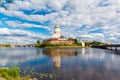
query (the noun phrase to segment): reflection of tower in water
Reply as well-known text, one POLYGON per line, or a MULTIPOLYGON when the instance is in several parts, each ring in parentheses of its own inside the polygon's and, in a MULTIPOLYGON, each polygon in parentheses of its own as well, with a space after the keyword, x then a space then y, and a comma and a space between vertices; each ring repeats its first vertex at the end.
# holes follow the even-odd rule
POLYGON ((53 56, 54 65, 58 70, 60 68, 61 64, 61 56, 59 55, 55 56, 53 56))
POLYGON ((82 54, 85 54, 85 48, 82 48, 82 54))
MULTIPOLYGON (((43 53, 50 56, 51 57, 52 57, 54 64, 54 66, 57 70, 61 67, 62 57, 66 56, 70 57, 68 56, 77 56, 78 54, 78 49, 70 49, 72 48, 69 49, 57 48, 55 49, 45 49, 44 48, 43 53)), ((83 52, 84 54, 84 50, 85 50, 84 48, 83 52)))

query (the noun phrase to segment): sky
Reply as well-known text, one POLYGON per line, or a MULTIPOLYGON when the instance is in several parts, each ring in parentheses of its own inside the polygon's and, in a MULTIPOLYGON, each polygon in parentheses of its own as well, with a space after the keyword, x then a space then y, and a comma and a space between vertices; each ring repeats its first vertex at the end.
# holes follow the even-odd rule
POLYGON ((15 44, 24 43, 35 43, 37 39, 38 40, 43 40, 45 39, 53 36, 53 32, 54 28, 55 25, 59 25, 61 29, 61 34, 66 37, 76 38, 84 40, 97 41, 99 41, 109 43, 109 42, 116 43, 120 43, 120 0, 13 0, 13 2, 8 4, 7 2, 6 4, 6 0, 2 0, 1 5, 3 5, 7 7, 7 11, 3 6, 0 6, 0 43, 17 43, 15 44))

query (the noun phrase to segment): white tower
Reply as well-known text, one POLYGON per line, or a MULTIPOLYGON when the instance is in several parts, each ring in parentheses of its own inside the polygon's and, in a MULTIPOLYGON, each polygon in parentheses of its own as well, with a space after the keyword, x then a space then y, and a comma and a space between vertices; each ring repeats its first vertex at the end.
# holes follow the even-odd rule
POLYGON ((55 26, 54 31, 54 35, 53 36, 54 38, 58 38, 59 39, 61 35, 61 31, 59 26, 55 26))
POLYGON ((82 39, 80 42, 81 42, 83 48, 84 46, 85 48, 85 43, 82 39))

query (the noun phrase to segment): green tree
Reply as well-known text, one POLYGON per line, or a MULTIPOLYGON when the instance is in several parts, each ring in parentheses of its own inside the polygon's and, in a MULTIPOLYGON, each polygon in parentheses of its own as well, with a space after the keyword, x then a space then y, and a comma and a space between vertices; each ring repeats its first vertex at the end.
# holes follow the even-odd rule
POLYGON ((75 44, 78 44, 78 40, 75 38, 68 38, 69 40, 73 40, 75 44))
POLYGON ((37 44, 40 44, 41 43, 40 40, 37 40, 37 44))
POLYGON ((104 44, 104 43, 98 41, 94 41, 90 44, 92 45, 96 45, 94 46, 104 44))
POLYGON ((85 46, 90 46, 91 44, 91 42, 85 42, 85 46))
POLYGON ((37 40, 35 46, 36 47, 41 47, 41 43, 40 40, 37 40))

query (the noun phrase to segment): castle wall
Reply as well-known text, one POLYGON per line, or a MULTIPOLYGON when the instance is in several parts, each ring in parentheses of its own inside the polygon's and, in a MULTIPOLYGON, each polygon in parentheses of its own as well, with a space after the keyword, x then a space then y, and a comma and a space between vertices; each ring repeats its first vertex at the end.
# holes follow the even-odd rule
POLYGON ((74 44, 74 41, 70 40, 49 40, 47 41, 46 42, 46 43, 53 44, 74 44))

